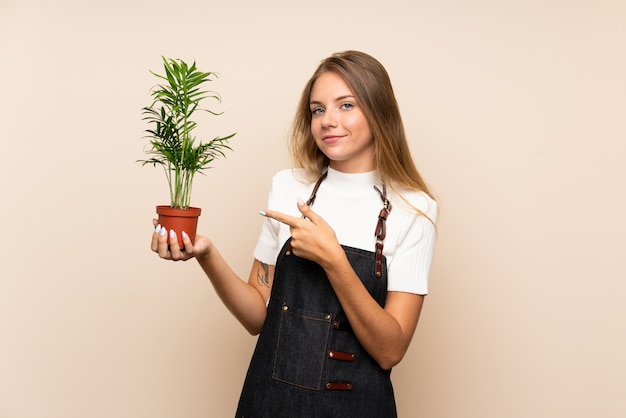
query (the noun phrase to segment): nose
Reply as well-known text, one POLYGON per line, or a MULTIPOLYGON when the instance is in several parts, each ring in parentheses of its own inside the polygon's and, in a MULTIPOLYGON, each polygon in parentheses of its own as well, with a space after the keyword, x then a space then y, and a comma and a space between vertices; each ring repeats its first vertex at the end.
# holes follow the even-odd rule
POLYGON ((330 110, 328 110, 323 114, 321 122, 323 127, 325 128, 332 127, 336 127, 337 125, 337 121, 336 116, 334 112, 330 110))

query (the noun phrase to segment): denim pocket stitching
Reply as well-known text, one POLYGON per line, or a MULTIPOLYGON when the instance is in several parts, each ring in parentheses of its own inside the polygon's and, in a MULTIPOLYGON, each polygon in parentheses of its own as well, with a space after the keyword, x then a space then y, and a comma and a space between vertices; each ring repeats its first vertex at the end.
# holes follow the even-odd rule
MULTIPOLYGON (((274 352, 274 359, 272 371, 272 379, 295 386, 319 391, 321 388, 323 373, 326 360, 326 352, 328 348, 328 342, 330 335, 333 315, 329 313, 316 312, 290 307, 286 304, 281 305, 281 312, 278 330, 274 352), (319 364, 319 372, 316 383, 308 382, 301 382, 289 380, 291 376, 281 376, 280 364, 286 361, 280 353, 284 354, 281 350, 281 341, 283 338, 285 330, 283 326, 288 315, 295 318, 300 318, 304 320, 327 323, 327 327, 319 329, 318 337, 322 337, 324 340, 317 352, 312 357, 319 357, 319 363, 316 363, 316 368, 319 364)), ((293 376, 291 379, 296 380, 293 376)))

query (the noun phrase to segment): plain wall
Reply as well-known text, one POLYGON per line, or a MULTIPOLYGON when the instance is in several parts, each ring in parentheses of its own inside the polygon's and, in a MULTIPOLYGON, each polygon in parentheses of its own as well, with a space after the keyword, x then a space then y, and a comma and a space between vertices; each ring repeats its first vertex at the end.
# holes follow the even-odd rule
POLYGON ((197 62, 202 69, 221 73, 212 87, 223 96, 222 114, 197 130, 205 138, 235 132, 234 151, 196 182, 192 203, 203 208, 199 231, 211 237, 240 276, 247 278, 272 173, 291 165, 284 141, 301 89, 321 59, 339 50, 360 49, 377 57, 388 68, 402 110, 414 158, 441 202, 439 237, 427 300, 410 351, 392 373, 401 417, 457 418, 626 417, 625 239, 626 81, 626 4, 623 0, 327 1, 153 1, 0 0, 0 107, 2 240, 0 254, 0 418, 180 418, 232 416, 255 342, 223 307, 195 261, 180 263, 163 262, 148 250, 155 205, 169 202, 164 173, 135 163, 145 157, 141 108, 149 103, 149 90, 155 82, 148 70, 161 71, 161 55, 197 62))

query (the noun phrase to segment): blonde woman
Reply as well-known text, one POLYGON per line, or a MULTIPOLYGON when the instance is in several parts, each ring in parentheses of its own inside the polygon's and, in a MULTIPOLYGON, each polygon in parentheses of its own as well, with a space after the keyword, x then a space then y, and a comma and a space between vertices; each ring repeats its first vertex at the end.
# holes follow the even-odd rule
POLYGON ((252 335, 260 334, 243 387, 236 417, 396 417, 396 408, 390 376, 391 368, 401 361, 413 336, 428 289, 428 279, 435 242, 437 205, 411 158, 399 110, 387 72, 376 59, 359 51, 345 51, 324 59, 304 88, 293 125, 290 148, 295 168, 278 172, 272 180, 267 209, 260 212, 266 219, 256 246, 250 275, 246 283, 234 273, 208 238, 200 235, 193 246, 184 232, 181 246, 173 239, 168 247, 166 232, 157 224, 150 247, 164 259, 183 260, 195 257, 207 275, 225 305, 252 335))

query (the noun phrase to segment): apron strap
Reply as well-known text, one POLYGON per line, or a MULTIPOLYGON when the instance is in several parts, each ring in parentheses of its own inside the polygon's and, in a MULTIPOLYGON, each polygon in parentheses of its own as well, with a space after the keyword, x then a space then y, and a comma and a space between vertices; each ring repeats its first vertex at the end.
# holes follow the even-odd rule
POLYGON ((316 183, 309 198, 306 202, 307 206, 312 206, 316 198, 316 194, 322 181, 327 177, 329 171, 325 171, 319 178, 316 183))
POLYGON ((375 232, 376 240, 376 248, 375 255, 376 259, 375 268, 375 274, 377 278, 380 278, 382 274, 382 263, 383 243, 386 236, 386 221, 388 216, 392 209, 392 206, 386 196, 386 185, 383 181, 382 188, 382 192, 378 187, 374 186, 374 187, 379 194, 383 202, 383 209, 379 212, 378 220, 375 232))
MULTIPOLYGON (((312 206, 316 198, 316 194, 322 181, 327 177, 329 171, 325 171, 319 178, 316 183, 309 198, 306 202, 307 207, 308 206, 312 206)), ((286 255, 290 255, 292 251, 291 242, 290 240, 287 246, 286 251, 286 255)), ((305 218, 304 214, 301 218, 305 218)))

